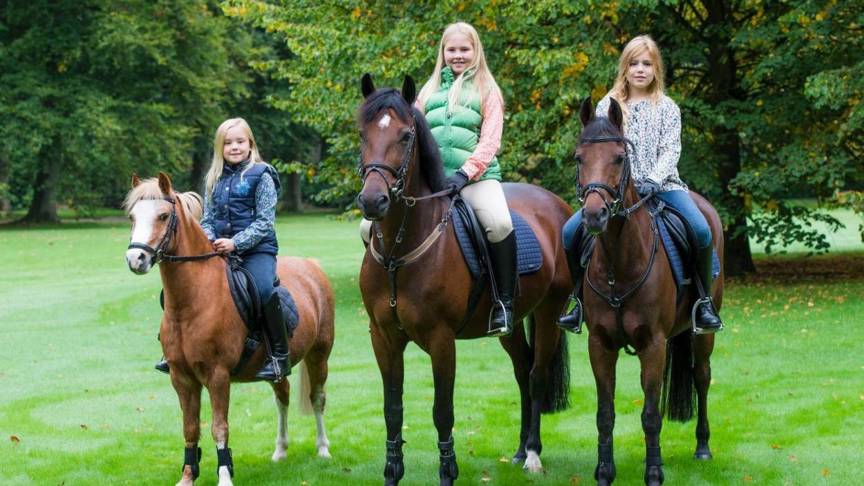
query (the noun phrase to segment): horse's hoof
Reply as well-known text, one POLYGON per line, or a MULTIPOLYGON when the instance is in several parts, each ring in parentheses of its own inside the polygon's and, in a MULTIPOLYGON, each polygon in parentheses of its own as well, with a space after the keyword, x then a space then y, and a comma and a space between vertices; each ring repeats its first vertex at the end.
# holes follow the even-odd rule
POLYGON ((192 486, 194 485, 194 481, 192 479, 188 478, 182 478, 177 484, 176 482, 176 486, 192 486))
POLYGON ((705 448, 707 449, 701 450, 697 450, 694 454, 694 459, 696 460, 705 461, 713 459, 713 456, 709 449, 705 448))
POLYGON ((522 469, 532 473, 539 473, 543 472, 542 463, 537 453, 529 450, 522 469))
POLYGON ((514 455, 511 460, 511 463, 515 465, 524 462, 527 457, 526 453, 524 451, 518 451, 514 455))
POLYGON ((329 451, 328 447, 324 446, 318 448, 318 457, 326 459, 331 459, 332 457, 329 451))

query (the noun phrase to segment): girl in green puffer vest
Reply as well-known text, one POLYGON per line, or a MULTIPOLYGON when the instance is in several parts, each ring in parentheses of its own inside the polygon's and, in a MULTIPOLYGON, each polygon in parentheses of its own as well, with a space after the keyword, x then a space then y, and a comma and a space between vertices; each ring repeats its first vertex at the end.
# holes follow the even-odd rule
POLYGON ((446 27, 442 35, 434 72, 418 94, 417 107, 425 114, 433 135, 438 143, 449 184, 471 205, 490 242, 492 264, 501 302, 496 305, 489 324, 489 334, 493 336, 509 335, 512 331, 514 298, 517 275, 515 234, 501 183, 501 171, 496 155, 500 147, 503 124, 503 99, 499 88, 487 65, 482 45, 476 30, 468 23, 458 22, 446 27))
MULTIPOLYGON (((515 234, 501 183, 501 172, 496 155, 500 146, 503 126, 503 99, 499 88, 487 65, 481 42, 475 29, 467 23, 459 22, 447 26, 443 34, 438 52, 435 70, 420 92, 416 104, 418 110, 424 113, 433 135, 438 144, 448 182, 454 192, 458 192, 472 207, 489 240, 494 276, 499 292, 500 302, 496 304, 490 319, 488 335, 493 336, 509 335, 512 331, 514 299, 517 275, 515 234)), ((361 235, 367 244, 372 222, 365 220, 361 224, 361 235)))

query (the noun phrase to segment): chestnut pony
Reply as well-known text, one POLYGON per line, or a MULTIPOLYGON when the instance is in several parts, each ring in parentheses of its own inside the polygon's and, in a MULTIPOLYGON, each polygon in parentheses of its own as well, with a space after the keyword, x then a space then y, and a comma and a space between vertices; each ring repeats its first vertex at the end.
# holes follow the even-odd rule
MULTIPOLYGON (((173 190, 169 177, 161 172, 157 178, 142 181, 135 175, 124 205, 132 224, 131 247, 126 253, 127 265, 135 274, 145 274, 158 262, 164 292, 165 302, 160 334, 163 351, 170 365, 171 382, 178 395, 183 415, 183 432, 185 440, 185 458, 180 485, 191 485, 198 476, 201 392, 202 386, 207 388, 212 406, 212 437, 217 446, 219 486, 232 485, 233 467, 228 441, 229 437, 228 418, 230 382, 252 382, 266 355, 262 344, 241 369, 236 370, 248 331, 233 302, 226 277, 226 260, 213 253, 211 245, 197 221, 202 211, 201 197, 194 192, 178 193, 173 190)), ((311 406, 316 418, 318 456, 329 457, 329 444, 323 422, 328 361, 334 338, 334 298, 329 282, 318 264, 309 259, 278 257, 277 272, 282 284, 290 291, 297 305, 299 323, 289 343, 292 365, 302 361, 300 399, 307 410, 311 406)), ((286 414, 289 401, 289 380, 272 384, 278 413, 276 448, 271 460, 277 461, 286 458, 287 430, 286 414)))
MULTIPOLYGON (((434 385, 433 420, 438 433, 440 484, 452 484, 458 475, 452 435, 454 420, 453 400, 456 365, 455 340, 485 337, 491 301, 487 288, 470 320, 464 322, 472 279, 449 221, 451 201, 444 186, 443 168, 438 148, 421 112, 412 106, 417 92, 413 80, 407 76, 401 93, 394 89, 376 89, 367 73, 361 84, 365 101, 357 113, 362 143, 359 170, 364 183, 357 201, 366 218, 374 221, 374 236, 362 264, 359 284, 370 321, 371 340, 383 381, 387 443, 385 484, 397 484, 404 474, 402 447, 402 401, 404 370, 403 353, 410 340, 431 356, 434 385), (377 261, 372 252, 391 257, 387 268, 377 261)), ((513 335, 499 339, 512 362, 521 397, 520 442, 513 462, 524 460, 527 471, 541 471, 540 413, 566 409, 569 387, 567 341, 555 323, 572 290, 560 230, 573 211, 560 198, 541 188, 525 184, 503 184, 508 203, 527 220, 542 245, 543 266, 535 273, 520 277, 513 335), (529 317, 531 326, 523 326, 524 317, 529 317)))
MULTIPOLYGON (((694 384, 698 398, 697 446, 696 459, 710 459, 707 397, 710 380, 710 356, 714 346, 714 334, 693 336, 690 311, 697 296, 690 288, 676 301, 676 287, 665 252, 659 249, 658 234, 651 215, 640 200, 631 177, 629 153, 622 132, 622 113, 617 101, 611 100, 608 117, 596 117, 589 98, 582 104, 580 117, 584 127, 576 151, 579 173, 580 197, 583 201, 584 223, 589 232, 598 235, 587 272, 584 291, 586 316, 589 332, 589 355, 596 383, 598 404, 597 425, 599 434, 598 463, 594 474, 599 484, 610 484, 615 478, 613 446, 615 374, 617 358, 622 347, 632 346, 641 363, 641 382, 644 393, 642 420, 646 446, 645 481, 651 485, 662 484, 663 475, 659 441, 663 412, 669 419, 683 422, 693 418, 694 384)), ((721 223, 716 211, 705 199, 691 191, 691 196, 709 223, 722 268, 723 238, 721 223)), ((718 311, 722 302, 723 272, 713 286, 713 299, 718 311)))

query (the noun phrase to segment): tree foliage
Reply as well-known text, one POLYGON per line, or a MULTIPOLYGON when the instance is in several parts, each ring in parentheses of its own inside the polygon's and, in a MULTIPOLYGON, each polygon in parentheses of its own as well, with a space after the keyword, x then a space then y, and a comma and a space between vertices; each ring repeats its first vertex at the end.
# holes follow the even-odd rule
POLYGON ((849 205, 839 196, 851 187, 861 187, 863 170, 860 163, 862 118, 862 6, 860 2, 797 0, 775 1, 740 0, 736 1, 681 0, 483 1, 404 2, 388 1, 304 1, 273 3, 255 0, 225 1, 225 12, 284 39, 293 56, 266 66, 293 83, 291 95, 275 104, 322 135, 331 148, 315 176, 331 187, 318 195, 323 200, 347 202, 359 185, 354 173, 357 140, 352 113, 359 103, 358 80, 363 72, 372 72, 380 84, 398 86, 406 73, 423 83, 432 72, 440 33, 446 24, 460 19, 474 24, 481 33, 488 61, 503 91, 507 103, 504 140, 500 158, 508 179, 538 183, 572 200, 575 167, 571 156, 580 127, 576 107, 586 95, 598 100, 611 86, 620 48, 635 35, 649 32, 659 41, 667 59, 670 94, 681 105, 685 126, 681 173, 690 186, 710 197, 718 206, 726 224, 734 271, 752 270, 748 239, 752 236, 771 247, 795 239, 805 241, 818 251, 828 246, 810 222, 838 223, 818 210, 788 203, 789 198, 816 196, 822 202, 849 205))

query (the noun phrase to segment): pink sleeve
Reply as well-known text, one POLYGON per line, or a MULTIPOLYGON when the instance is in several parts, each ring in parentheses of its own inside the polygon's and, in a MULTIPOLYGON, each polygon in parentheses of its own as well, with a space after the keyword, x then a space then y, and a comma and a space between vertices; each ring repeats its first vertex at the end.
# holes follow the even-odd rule
POLYGON ((503 109, 503 99, 496 93, 490 93, 485 98, 482 108, 483 119, 477 146, 470 157, 466 160, 461 169, 466 173, 471 180, 476 180, 480 178, 500 148, 503 129, 504 116, 503 109))

